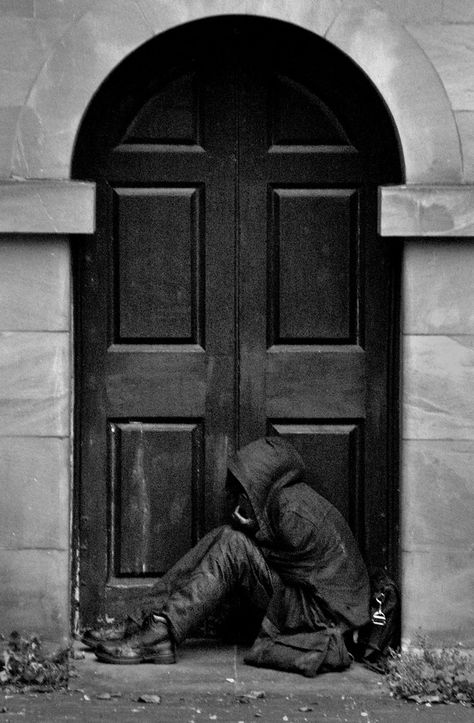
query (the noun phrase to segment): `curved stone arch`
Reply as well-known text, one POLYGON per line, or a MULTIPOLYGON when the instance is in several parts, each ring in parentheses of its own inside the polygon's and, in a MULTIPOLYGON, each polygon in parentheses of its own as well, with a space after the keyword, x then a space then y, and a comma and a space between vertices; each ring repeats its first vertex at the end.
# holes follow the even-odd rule
POLYGON ((271 18, 292 23, 325 38, 352 59, 374 83, 392 115, 399 135, 407 183, 459 183, 462 179, 462 159, 455 120, 446 93, 437 73, 417 43, 401 25, 369 0, 319 0, 223 0, 121 0, 95 0, 87 12, 79 18, 57 45, 36 79, 20 116, 13 151, 12 175, 25 178, 69 178, 76 134, 87 106, 105 78, 129 54, 156 35, 190 21, 227 14, 244 14, 271 18))

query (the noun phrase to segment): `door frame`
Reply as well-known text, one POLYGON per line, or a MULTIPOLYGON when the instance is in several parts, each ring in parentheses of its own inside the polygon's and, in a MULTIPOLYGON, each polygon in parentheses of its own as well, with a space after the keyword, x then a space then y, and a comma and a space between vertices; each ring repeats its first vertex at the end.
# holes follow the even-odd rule
MULTIPOLYGON (((391 336, 388 349, 390 367, 387 394, 389 406, 388 417, 391 421, 388 437, 388 446, 387 455, 389 475, 387 482, 387 493, 383 503, 387 514, 388 550, 387 556, 391 572, 397 579, 399 572, 399 484, 398 480, 399 470, 399 365, 400 344, 399 340, 400 326, 400 248, 393 247, 391 308, 389 312, 391 319, 391 336)), ((82 543, 81 536, 80 502, 81 494, 81 473, 78 449, 81 437, 79 413, 79 403, 74 406, 74 423, 76 443, 75 448, 74 483, 73 534, 74 534, 73 573, 74 588, 73 593, 73 611, 78 609, 77 599, 80 594, 80 569, 79 558, 82 543)), ((75 330, 75 360, 77 365, 81 357, 81 287, 77 253, 74 259, 74 305, 76 317, 75 330)), ((96 180, 85 178, 85 172, 81 155, 84 149, 84 138, 90 130, 87 116, 80 132, 73 164, 73 177, 83 180, 96 180)), ((81 394, 80 383, 80 374, 76 373, 75 398, 79 399, 81 394)), ((400 165, 399 179, 391 178, 391 183, 401 180, 402 170, 400 165)), ((155 38, 152 42, 159 43, 160 39, 155 38)), ((347 63, 353 62, 348 58, 347 63)))

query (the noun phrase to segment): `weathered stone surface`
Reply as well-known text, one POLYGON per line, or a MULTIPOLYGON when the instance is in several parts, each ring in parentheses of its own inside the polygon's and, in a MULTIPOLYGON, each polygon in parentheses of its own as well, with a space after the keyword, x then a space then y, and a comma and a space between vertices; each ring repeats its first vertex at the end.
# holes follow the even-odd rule
POLYGON ((403 625, 403 638, 412 641, 419 632, 429 636, 432 645, 451 645, 461 641, 467 648, 474 647, 474 609, 471 602, 474 598, 474 550, 472 545, 464 550, 445 548, 439 546, 402 552, 403 625))
POLYGON ((474 236, 474 187, 458 185, 448 186, 434 186, 414 185, 406 186, 381 187, 379 191, 379 231, 382 236, 404 237, 415 236, 429 236, 433 237, 454 236, 474 236))
POLYGON ((433 63, 442 80, 454 110, 474 110, 474 85, 472 81, 474 74, 474 22, 470 24, 435 24, 413 25, 406 26, 410 33, 414 36, 433 63))
POLYGON ((204 17, 211 17, 216 15, 245 14, 278 19, 307 27, 317 34, 323 35, 343 5, 343 0, 300 0, 296 3, 286 0, 196 0, 191 4, 186 0, 177 0, 172 3, 166 2, 158 3, 153 0, 136 0, 139 6, 156 33, 192 20, 204 17))
POLYGON ((69 440, 48 437, 44 438, 22 437, 16 438, 0 437, 0 471, 2 503, 0 507, 0 548, 20 549, 31 548, 50 548, 67 550, 69 546, 69 515, 70 455, 69 440))
POLYGON ((410 183, 431 182, 460 182, 460 150, 453 115, 438 75, 418 45, 402 26, 379 8, 361 3, 351 2, 346 5, 330 28, 326 38, 339 47, 367 72, 384 98, 392 114, 398 131, 406 169, 406 180, 410 183))
POLYGON ((63 18, 67 20, 74 20, 83 15, 96 0, 35 0, 35 17, 43 19, 56 18, 63 18))
POLYGON ((471 240, 457 241, 413 241, 405 242, 403 254, 402 313, 403 333, 408 334, 474 334, 474 245, 471 240))
POLYGON ((41 332, 2 332, 0 336, 0 376, 2 380, 0 391, 0 436, 67 436, 69 432, 70 385, 69 334, 64 332, 53 333, 41 332))
POLYGON ((70 595, 69 554, 64 551, 38 550, 10 550, 0 549, 0 578, 2 582, 0 592, 1 631, 8 634, 14 629, 26 634, 35 632, 48 639, 57 641, 69 637, 69 602, 70 595))
POLYGON ((34 10, 35 0, 0 0, 0 14, 5 16, 28 17, 34 17, 34 10))
POLYGON ((74 141, 80 121, 90 100, 103 80, 121 60, 151 37, 181 23, 218 14, 245 12, 295 23, 318 34, 327 33, 328 40, 338 46, 366 71, 385 99, 394 117, 400 136, 409 182, 460 182, 462 178, 459 142, 451 110, 438 76, 417 44, 401 25, 380 9, 360 0, 328 0, 316 3, 310 0, 294 3, 282 0, 226 0, 166 1, 139 0, 133 3, 118 3, 113 0, 95 0, 87 12, 76 16, 70 28, 56 44, 35 80, 22 111, 15 140, 12 144, 12 175, 30 178, 64 178, 69 176, 74 141))
POLYGON ((47 21, 25 16, 14 16, 11 12, 1 18, 0 27, 0 105, 4 107, 22 105, 25 101, 35 78, 49 55, 54 44, 63 33, 66 26, 65 22, 55 18, 51 18, 47 21))
MULTIPOLYGON (((157 3, 152 0, 137 0, 137 4, 154 32, 159 33, 184 23, 205 17, 230 14, 246 14, 249 3, 245 0, 196 0, 190 3, 185 0, 175 0, 175 2, 161 2, 157 3)), ((256 6, 265 6, 265 0, 257 0, 250 3, 252 11, 256 6)), ((284 1, 281 5, 285 5, 284 1)))
POLYGON ((403 408, 402 427, 404 439, 467 440, 474 440, 474 336, 405 336, 403 340, 403 408))
POLYGON ((76 181, 0 181, 0 233, 39 233, 86 234, 93 233, 95 228, 95 184, 76 181), (26 207, 29 213, 24 213, 26 207))
POLYGON ((70 251, 68 239, 54 240, 47 238, 35 239, 15 238, 10 240, 0 239, 0 330, 21 331, 68 331, 70 327, 70 251))
POLYGON ((462 23, 467 23, 474 22, 474 6, 471 0, 443 0, 443 7, 442 18, 445 22, 462 23))
POLYGON ((459 111, 455 113, 456 121, 460 137, 463 162, 463 176, 466 183, 474 183, 474 111, 459 111))
POLYGON ((81 119, 92 96, 106 76, 131 52, 152 37, 152 31, 137 3, 118 3, 105 0, 94 4, 93 9, 79 17, 57 43, 38 76, 22 112, 13 151, 13 175, 26 178, 64 178, 69 176, 74 139, 81 119))
POLYGON ((402 458, 403 500, 402 506, 403 532, 403 549, 408 550, 417 550, 419 546, 438 546, 443 548, 464 551, 473 547, 474 493, 473 475, 474 463, 474 441, 425 441, 411 440, 404 443, 402 458))
POLYGON ((12 107, 0 108, 0 177, 8 177, 11 171, 12 153, 12 141, 15 136, 17 123, 21 112, 21 106, 10 106, 12 107))
POLYGON ((416 23, 421 22, 432 22, 439 21, 443 16, 443 10, 444 0, 378 0, 378 4, 382 6, 390 14, 396 17, 399 21, 416 23))

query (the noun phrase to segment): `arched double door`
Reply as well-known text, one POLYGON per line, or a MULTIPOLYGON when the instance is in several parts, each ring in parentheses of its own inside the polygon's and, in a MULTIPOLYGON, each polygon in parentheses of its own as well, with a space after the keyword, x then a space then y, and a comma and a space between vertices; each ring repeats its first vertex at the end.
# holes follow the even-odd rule
POLYGON ((77 453, 81 608, 84 622, 122 609, 128 593, 153 584, 205 531, 223 520, 226 458, 233 449, 267 433, 285 435, 301 452, 308 466, 308 481, 338 506, 349 521, 370 564, 391 563, 396 553, 393 440, 396 435, 396 403, 393 383, 396 367, 396 260, 377 234, 377 186, 401 180, 396 141, 385 107, 361 72, 327 43, 295 28, 269 21, 236 17, 199 22, 155 39, 121 65, 99 91, 82 125, 76 149, 74 175, 97 181, 97 234, 82 243, 77 256, 77 453))

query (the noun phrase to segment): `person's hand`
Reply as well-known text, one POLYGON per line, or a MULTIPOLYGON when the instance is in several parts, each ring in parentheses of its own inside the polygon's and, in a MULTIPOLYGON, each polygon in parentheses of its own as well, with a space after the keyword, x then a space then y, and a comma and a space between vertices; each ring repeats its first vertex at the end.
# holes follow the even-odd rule
POLYGON ((235 527, 244 531, 250 534, 256 531, 258 526, 256 519, 248 514, 252 514, 249 508, 249 504, 247 500, 244 501, 244 505, 240 499, 231 516, 235 527))

